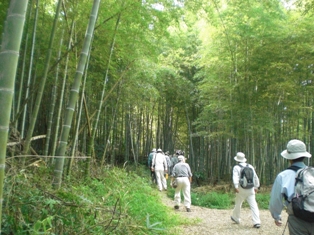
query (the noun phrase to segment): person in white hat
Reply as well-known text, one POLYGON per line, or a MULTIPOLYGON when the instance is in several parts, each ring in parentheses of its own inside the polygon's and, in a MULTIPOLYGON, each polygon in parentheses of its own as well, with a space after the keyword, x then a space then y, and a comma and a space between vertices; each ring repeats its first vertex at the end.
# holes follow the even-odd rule
POLYGON ((260 228, 260 224, 261 224, 258 206, 256 200, 255 195, 260 185, 259 179, 257 175, 253 166, 246 163, 247 159, 245 158, 245 154, 241 152, 238 152, 234 159, 238 164, 233 167, 233 174, 232 178, 235 189, 236 195, 235 202, 235 206, 232 213, 231 220, 237 224, 241 222, 240 215, 241 207, 244 200, 248 202, 252 213, 253 227, 256 228, 260 228), (254 186, 252 183, 252 188, 242 188, 240 185, 240 177, 242 168, 246 167, 246 166, 252 169, 253 175, 253 180, 254 186))
POLYGON ((294 216, 293 213, 290 202, 294 195, 295 191, 295 181, 296 173, 297 169, 305 168, 306 166, 303 160, 311 157, 310 153, 306 151, 306 145, 302 141, 295 139, 291 139, 287 144, 287 148, 281 154, 281 156, 289 161, 290 167, 279 173, 276 178, 272 187, 269 206, 270 213, 273 218, 276 225, 281 227, 282 221, 281 213, 284 207, 287 207, 288 217, 288 223, 289 231, 290 235, 314 235, 314 223, 307 222, 294 216))
POLYGON ((167 182, 164 173, 167 172, 168 169, 166 159, 164 154, 160 148, 157 150, 157 154, 155 154, 153 159, 152 162, 152 170, 155 172, 156 176, 157 183, 159 191, 162 191, 163 187, 166 192, 167 190, 167 182))
POLYGON ((191 212, 190 205, 191 207, 191 202, 190 185, 192 181, 192 175, 191 170, 189 164, 185 163, 185 158, 183 155, 179 155, 178 158, 178 163, 174 166, 173 171, 171 177, 171 184, 172 186, 175 179, 177 183, 175 190, 174 200, 175 204, 174 208, 178 210, 181 202, 181 189, 184 197, 184 204, 187 212, 191 212))

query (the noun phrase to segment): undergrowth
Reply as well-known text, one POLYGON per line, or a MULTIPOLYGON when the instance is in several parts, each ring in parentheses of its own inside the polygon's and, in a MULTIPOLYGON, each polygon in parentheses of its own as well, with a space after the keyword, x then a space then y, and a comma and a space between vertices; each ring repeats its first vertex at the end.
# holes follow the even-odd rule
MULTIPOLYGON (((71 177, 67 177, 63 180, 61 189, 55 190, 51 188, 52 178, 51 169, 44 164, 36 164, 22 170, 11 164, 7 170, 4 187, 4 193, 2 225, 2 235, 34 235, 45 234, 72 235, 76 234, 85 235, 94 234, 99 235, 106 234, 113 235, 128 234, 143 235, 158 234, 173 235, 182 233, 178 227, 184 224, 195 223, 183 218, 161 202, 160 194, 156 187, 151 184, 148 169, 142 166, 135 167, 131 166, 124 168, 107 167, 101 168, 97 167, 93 169, 91 178, 85 179, 81 170, 73 170, 71 177)), ((231 209, 234 204, 234 193, 217 191, 201 192, 192 187, 192 205, 220 209, 231 209)), ((256 196, 260 209, 268 209, 269 195, 265 193, 256 196)), ((169 197, 173 198, 174 190, 169 187, 167 193, 169 197)))
POLYGON ((39 167, 20 171, 13 167, 7 172, 5 184, 2 226, 2 234, 8 235, 37 234, 77 234, 84 235, 95 234, 99 235, 104 234, 178 234, 177 226, 186 222, 169 208, 163 205, 157 190, 151 186, 148 180, 148 174, 143 166, 132 169, 110 168, 98 169, 97 174, 94 173, 92 178, 86 179, 74 174, 70 178, 64 179, 62 188, 54 191, 51 186, 51 177, 52 173, 49 168, 42 166, 36 166, 39 167))
MULTIPOLYGON (((191 192, 191 197, 192 205, 197 206, 214 209, 233 209, 235 202, 235 196, 236 196, 234 191, 230 192, 230 191, 211 190, 205 191, 210 187, 206 186, 203 190, 198 187, 192 187, 191 192)), ((269 203, 270 197, 270 193, 266 191, 267 192, 258 192, 256 195, 256 200, 258 204, 259 209, 268 210, 269 203)), ((168 192, 168 197, 173 198, 174 193, 174 189, 171 188, 168 192)), ((244 200, 242 207, 245 208, 249 207, 248 203, 244 200)), ((181 200, 183 201, 183 197, 181 194, 181 200)))

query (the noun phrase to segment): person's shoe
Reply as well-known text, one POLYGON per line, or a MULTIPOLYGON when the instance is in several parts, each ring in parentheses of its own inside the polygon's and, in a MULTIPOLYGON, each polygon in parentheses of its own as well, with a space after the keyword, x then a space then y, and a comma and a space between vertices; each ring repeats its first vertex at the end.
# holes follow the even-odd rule
POLYGON ((176 205, 175 204, 174 209, 178 210, 180 208, 178 207, 180 206, 176 205))
POLYGON ((258 229, 258 227, 259 229, 261 225, 259 224, 255 224, 253 227, 258 229))
POLYGON ((187 213, 188 212, 191 212, 191 209, 190 208, 186 208, 187 213))
POLYGON ((239 224, 238 220, 237 222, 231 215, 231 220, 237 224, 239 224))

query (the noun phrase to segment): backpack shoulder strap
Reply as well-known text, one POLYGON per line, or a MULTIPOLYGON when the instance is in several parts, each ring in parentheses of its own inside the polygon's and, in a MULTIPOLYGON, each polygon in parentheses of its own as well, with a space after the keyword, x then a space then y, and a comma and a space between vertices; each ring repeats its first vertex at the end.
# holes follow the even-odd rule
POLYGON ((245 167, 240 164, 240 163, 236 164, 241 167, 241 169, 245 167))
MULTIPOLYGON (((287 168, 285 169, 288 170, 289 169, 295 171, 296 172, 303 167, 294 166, 296 165, 292 165, 287 168)), ((290 200, 289 202, 288 198, 286 194, 283 194, 284 199, 290 203, 290 200)), ((294 186, 295 184, 295 187, 298 182, 297 178, 296 178, 294 186)))
POLYGON ((296 172, 303 167, 294 166, 296 165, 292 165, 290 166, 286 169, 290 169, 296 172))

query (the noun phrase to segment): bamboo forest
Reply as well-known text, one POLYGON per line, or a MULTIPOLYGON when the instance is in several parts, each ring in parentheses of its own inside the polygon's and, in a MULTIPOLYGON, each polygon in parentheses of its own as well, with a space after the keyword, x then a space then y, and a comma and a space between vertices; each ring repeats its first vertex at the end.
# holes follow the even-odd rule
MULTIPOLYGON (((234 157, 238 151, 243 152, 258 174, 262 185, 270 186, 277 174, 288 166, 288 162, 280 155, 290 139, 302 140, 310 153, 314 154, 314 15, 314 1, 308 0, 109 0, 0 0, 0 108, 0 191, 1 201, 0 216, 2 234, 155 234, 144 217, 144 226, 138 226, 143 218, 137 218, 135 213, 121 209, 121 205, 131 200, 126 196, 127 191, 112 189, 125 176, 131 184, 136 174, 148 181, 147 157, 153 148, 159 148, 172 154, 182 149, 193 173, 194 187, 202 185, 230 184, 234 157), (90 201, 86 196, 93 193, 100 201, 90 201), (124 175, 117 169, 124 169, 124 175)), ((305 164, 314 165, 311 157, 305 164)))

